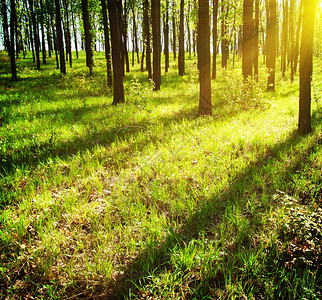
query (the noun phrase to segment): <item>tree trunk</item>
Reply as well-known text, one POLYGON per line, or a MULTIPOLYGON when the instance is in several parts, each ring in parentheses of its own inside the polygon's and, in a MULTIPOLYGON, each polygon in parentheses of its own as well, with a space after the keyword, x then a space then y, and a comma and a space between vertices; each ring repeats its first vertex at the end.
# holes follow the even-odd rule
POLYGON ((302 25, 303 9, 303 2, 304 1, 300 0, 299 11, 297 26, 296 36, 294 54, 294 71, 296 74, 298 63, 299 50, 299 46, 300 34, 302 25))
POLYGON ((74 42, 76 55, 77 59, 79 57, 78 53, 78 49, 77 36, 75 24, 74 18, 74 14, 73 10, 71 10, 71 14, 72 24, 74 36, 74 42))
POLYGON ((188 0, 188 9, 186 18, 187 32, 187 38, 189 59, 191 59, 191 38, 190 21, 190 13, 191 7, 190 0, 188 0))
POLYGON ((156 91, 160 90, 161 80, 161 44, 160 23, 160 0, 152 0, 151 3, 152 26, 153 44, 153 73, 154 91, 156 91))
POLYGON ((138 36, 137 32, 136 17, 135 11, 133 8, 133 22, 134 34, 135 50, 137 58, 137 62, 139 63, 140 61, 139 57, 139 53, 138 36))
POLYGON ((118 8, 119 10, 119 6, 117 2, 121 1, 123 0, 108 0, 107 4, 108 8, 110 25, 111 37, 112 52, 113 74, 114 83, 113 96, 113 105, 117 105, 117 104, 125 102, 124 96, 123 77, 122 70, 121 47, 121 28, 122 24, 120 22, 118 8))
POLYGON ((169 0, 166 0, 166 9, 164 23, 164 46, 165 64, 165 72, 168 72, 169 64, 169 0))
POLYGON ((253 50, 254 56, 253 62, 254 68, 254 78, 257 83, 258 81, 258 59, 259 53, 258 49, 259 39, 259 0, 255 0, 255 11, 254 30, 254 36, 253 40, 254 44, 253 50))
POLYGON ((175 1, 173 0, 172 5, 172 30, 173 36, 172 40, 173 44, 172 46, 173 50, 173 57, 175 61, 176 59, 176 55, 177 43, 176 26, 176 14, 175 1))
POLYGON ((29 26, 29 33, 31 34, 29 34, 31 49, 32 51, 33 63, 37 62, 36 61, 35 57, 34 44, 33 33, 32 28, 32 24, 30 10, 27 10, 28 14, 29 26))
POLYGON ((268 75, 267 88, 269 90, 275 90, 275 79, 276 57, 276 51, 277 53, 276 44, 277 39, 276 32, 277 21, 276 14, 276 0, 268 0, 267 7, 267 22, 266 45, 266 67, 268 71, 268 75))
POLYGON ((2 19, 4 38, 4 44, 5 48, 8 52, 10 55, 10 41, 8 25, 7 10, 6 0, 1 0, 1 7, 2 19))
POLYGON ((62 32, 61 15, 60 2, 59 0, 55 0, 56 8, 56 18, 57 38, 57 47, 59 52, 60 64, 60 69, 61 73, 65 75, 66 73, 66 67, 64 53, 63 36, 62 32))
POLYGON ((283 15, 282 34, 282 55, 281 64, 282 76, 285 77, 286 67, 286 63, 288 48, 288 0, 283 0, 283 15))
MULTIPOLYGON (((126 68, 126 72, 129 73, 130 72, 129 55, 128 57, 127 41, 128 37, 127 36, 127 18, 128 10, 127 1, 125 1, 124 4, 124 12, 122 12, 122 2, 118 2, 120 15, 119 15, 122 21, 122 31, 123 41, 122 45, 123 53, 123 59, 125 59, 126 68)), ((124 71, 123 74, 124 76, 124 71)))
POLYGON ((82 10, 83 20, 85 39, 85 43, 86 61, 86 65, 89 69, 90 77, 93 77, 93 70, 94 62, 93 58, 92 39, 91 33, 90 31, 91 27, 89 17, 88 4, 88 0, 82 0, 82 10))
POLYGON ((40 52, 39 54, 40 48, 40 43, 39 38, 36 18, 33 5, 33 0, 28 0, 29 4, 29 7, 31 15, 33 31, 34 40, 35 44, 36 60, 37 66, 37 70, 40 70, 40 52))
POLYGON ((199 29, 198 38, 198 49, 199 71, 199 81, 200 85, 199 102, 199 108, 198 115, 212 115, 211 90, 210 57, 210 38, 209 15, 209 0, 199 0, 199 20, 198 31, 199 29))
POLYGON ((143 29, 144 39, 146 46, 146 68, 148 72, 148 78, 151 79, 152 79, 152 75, 151 56, 150 30, 149 13, 149 1, 147 0, 142 0, 144 1, 143 18, 143 29))
POLYGON ((243 5, 243 39, 242 62, 242 73, 245 80, 247 80, 249 77, 252 78, 252 65, 253 59, 252 50, 253 46, 252 37, 253 34, 252 29, 253 17, 252 19, 253 11, 253 0, 244 0, 243 5))
POLYGON ((10 7, 11 5, 10 14, 10 57, 12 76, 12 81, 16 81, 17 79, 17 74, 15 56, 15 25, 17 21, 16 10, 15 4, 15 0, 10 0, 10 7))
MULTIPOLYGON (((221 23, 221 44, 222 62, 222 68, 226 68, 227 67, 226 58, 226 40, 225 36, 226 28, 226 20, 227 16, 225 13, 225 4, 222 0, 221 7, 221 14, 222 18, 221 23)), ((227 5, 228 7, 228 4, 227 5)))
POLYGON ((234 10, 233 25, 231 38, 232 40, 232 46, 233 62, 233 69, 235 66, 235 56, 237 52, 237 47, 236 34, 237 36, 236 31, 236 7, 235 5, 234 10))
POLYGON ((185 72, 185 64, 184 41, 184 0, 181 0, 180 3, 180 14, 179 33, 179 49, 178 64, 179 76, 183 76, 185 72))
POLYGON ((132 26, 132 67, 134 67, 135 53, 134 55, 135 51, 135 39, 134 35, 135 29, 134 14, 134 7, 132 10, 133 19, 132 26))
POLYGON ((70 28, 69 17, 69 9, 68 4, 66 0, 64 0, 63 3, 65 9, 66 23, 66 49, 67 55, 68 53, 70 67, 72 67, 72 55, 71 38, 70 28))
POLYGON ((213 39, 213 62, 212 75, 212 79, 216 79, 216 66, 217 48, 217 30, 218 12, 218 0, 213 0, 213 33, 212 31, 213 39))
POLYGON ((44 10, 43 1, 41 0, 40 1, 41 16, 40 19, 42 35, 42 54, 43 64, 46 64, 46 49, 45 40, 44 23, 44 18, 45 12, 44 10))
POLYGON ((307 134, 312 131, 311 124, 311 84, 313 68, 313 39, 314 29, 315 9, 317 4, 317 0, 303 0, 304 7, 303 8, 303 25, 301 42, 300 55, 300 85, 299 108, 299 115, 298 130, 300 134, 307 134))
POLYGON ((294 56, 295 52, 294 37, 294 27, 295 9, 295 0, 290 0, 290 7, 289 26, 289 35, 290 53, 290 59, 291 77, 291 82, 295 81, 294 80, 294 73, 295 75, 294 66, 294 56))
POLYGON ((52 56, 53 47, 52 43, 52 39, 50 31, 50 23, 48 13, 46 16, 46 28, 47 26, 46 30, 47 34, 48 52, 48 57, 51 58, 52 56))
POLYGON ((103 17, 104 36, 105 46, 106 69, 107 71, 107 85, 111 87, 112 85, 112 78, 111 59, 111 54, 109 36, 109 31, 107 17, 107 11, 106 2, 105 0, 101 0, 102 13, 103 17))

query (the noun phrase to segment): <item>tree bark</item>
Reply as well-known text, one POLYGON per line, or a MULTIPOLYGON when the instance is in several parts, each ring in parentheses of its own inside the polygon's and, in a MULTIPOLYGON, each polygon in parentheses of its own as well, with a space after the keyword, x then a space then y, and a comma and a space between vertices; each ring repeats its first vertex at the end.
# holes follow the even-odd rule
POLYGON ((295 0, 290 0, 290 7, 289 26, 289 35, 290 53, 290 59, 291 77, 291 82, 295 81, 294 80, 294 76, 295 72, 294 67, 294 58, 295 53, 294 36, 294 27, 295 9, 295 0))
POLYGON ((210 38, 209 15, 209 0, 199 0, 199 22, 198 31, 199 29, 198 38, 198 49, 199 71, 200 92, 199 95, 199 108, 198 115, 212 115, 211 90, 210 65, 210 38))
POLYGON ((121 25, 122 27, 121 21, 118 16, 120 15, 118 11, 119 7, 118 2, 123 0, 108 0, 107 4, 108 8, 110 25, 111 37, 112 52, 113 74, 114 83, 113 96, 113 105, 117 105, 117 104, 125 102, 124 96, 123 77, 122 69, 121 48, 121 25))
POLYGON ((75 47, 76 57, 77 58, 79 57, 78 53, 78 49, 77 36, 75 24, 74 17, 74 13, 72 8, 71 13, 72 24, 74 36, 74 43, 75 47))
POLYGON ((185 72, 185 64, 184 41, 184 0, 181 0, 180 3, 180 14, 179 33, 179 47, 178 66, 179 76, 183 76, 185 72))
POLYGON ((285 77, 286 68, 286 64, 288 49, 288 0, 283 0, 283 15, 282 34, 282 51, 281 66, 282 76, 285 77))
POLYGON ((294 57, 294 72, 296 73, 298 65, 299 49, 300 34, 302 25, 303 9, 303 2, 304 1, 300 0, 299 12, 297 26, 295 42, 294 57))
POLYGON ((107 17, 107 11, 106 2, 105 0, 101 0, 102 13, 103 17, 104 36, 105 48, 106 67, 107 73, 107 85, 111 87, 113 82, 112 83, 112 78, 111 59, 111 54, 109 36, 109 31, 107 17))
POLYGON ((314 29, 315 9, 317 4, 317 0, 303 0, 304 7, 303 8, 303 25, 301 42, 300 55, 300 85, 299 108, 299 116, 298 129, 299 133, 304 135, 309 133, 312 131, 311 124, 311 84, 313 68, 313 39, 314 29))
POLYGON ((151 41, 150 35, 150 31, 149 12, 149 1, 147 0, 142 0, 144 1, 143 16, 143 30, 144 38, 146 46, 146 68, 148 72, 148 78, 151 79, 152 79, 152 75, 151 56, 151 46, 150 39, 151 41))
POLYGON ((11 8, 10 13, 10 57, 12 76, 12 81, 16 81, 17 79, 16 61, 15 58, 15 25, 17 21, 16 11, 15 0, 10 0, 10 4, 11 8))
POLYGON ((152 26, 153 44, 153 73, 154 91, 156 91, 160 90, 161 80, 161 45, 160 24, 160 0, 152 0, 151 3, 152 26))
POLYGON ((71 38, 70 26, 69 17, 69 9, 68 4, 66 0, 64 0, 63 3, 65 9, 66 23, 66 49, 67 55, 68 53, 70 67, 72 67, 72 55, 71 38))
POLYGON ((213 33, 212 31, 213 39, 213 59, 212 66, 213 64, 212 73, 212 79, 216 79, 216 66, 217 48, 217 30, 218 12, 218 0, 213 0, 213 33))
POLYGON ((164 46, 165 64, 165 72, 168 72, 169 64, 169 0, 166 0, 166 9, 164 21, 164 46))
POLYGON ((277 47, 276 43, 277 39, 276 30, 277 23, 276 10, 276 0, 268 0, 267 9, 267 22, 266 45, 266 67, 268 71, 268 75, 267 88, 269 90, 275 90, 275 79, 276 57, 277 47))
POLYGON ((173 53, 173 57, 175 61, 176 59, 177 42, 176 27, 176 14, 175 1, 173 0, 172 5, 172 32, 173 36, 172 39, 173 45, 172 43, 173 53))
POLYGON ((40 22, 42 34, 42 54, 43 64, 46 64, 46 49, 45 40, 44 23, 44 19, 45 13, 44 9, 43 2, 44 1, 40 0, 40 5, 41 13, 40 22))
POLYGON ((28 0, 29 4, 29 9, 31 14, 33 33, 35 45, 36 59, 37 66, 37 70, 40 70, 40 52, 39 54, 40 48, 40 44, 37 26, 36 15, 35 17, 34 7, 33 3, 34 4, 33 0, 28 0))
POLYGON ((6 0, 1 0, 1 5, 2 21, 4 37, 4 44, 5 48, 8 52, 10 55, 10 43, 9 30, 7 14, 7 9, 6 0))
MULTIPOLYGON (((125 0, 124 3, 124 7, 122 5, 122 1, 118 1, 117 6, 118 4, 119 16, 122 21, 121 20, 122 27, 121 25, 122 33, 122 38, 123 36, 122 43, 122 50, 123 54, 122 56, 125 61, 126 68, 126 72, 129 73, 130 71, 130 66, 128 53, 127 44, 127 38, 128 40, 127 33, 127 20, 128 8, 127 1, 125 0)), ((123 70, 123 75, 125 75, 124 72, 124 67, 123 70)))
POLYGON ((258 49, 259 39, 259 0, 255 0, 255 12, 254 29, 254 33, 253 44, 254 42, 253 50, 254 56, 253 60, 254 70, 254 78, 257 83, 258 81, 258 59, 259 53, 258 49))
POLYGON ((134 7, 133 10, 133 21, 134 35, 135 53, 136 51, 137 60, 138 64, 140 61, 139 56, 139 52, 138 37, 137 30, 136 19, 136 15, 134 7))
MULTIPOLYGON (((225 4, 222 0, 221 7, 221 13, 222 17, 221 24, 221 44, 222 62, 222 68, 226 68, 227 66, 227 61, 226 54, 227 56, 226 49, 226 43, 227 43, 225 35, 226 33, 226 23, 227 15, 225 12, 225 4)), ((227 6, 228 8, 228 3, 227 6)))
POLYGON ((93 57, 92 42, 92 38, 90 30, 91 28, 89 17, 88 4, 88 0, 82 0, 82 8, 83 22, 85 38, 85 43, 86 61, 86 65, 89 69, 90 77, 93 77, 93 70, 94 62, 93 57))
POLYGON ((242 73, 245 80, 249 79, 247 78, 252 78, 253 73, 252 72, 252 64, 253 60, 252 49, 253 48, 252 37, 253 34, 252 29, 253 17, 252 19, 253 9, 253 0, 244 0, 243 5, 243 39, 242 62, 242 73))
POLYGON ((191 59, 191 38, 190 21, 190 15, 191 5, 190 0, 188 0, 188 6, 187 4, 188 9, 186 18, 187 32, 187 43, 188 49, 189 59, 191 59))
POLYGON ((61 73, 65 75, 66 73, 66 67, 64 54, 63 37, 62 31, 61 16, 60 2, 59 0, 55 0, 56 8, 56 18, 57 38, 57 47, 59 52, 60 64, 60 69, 61 73))

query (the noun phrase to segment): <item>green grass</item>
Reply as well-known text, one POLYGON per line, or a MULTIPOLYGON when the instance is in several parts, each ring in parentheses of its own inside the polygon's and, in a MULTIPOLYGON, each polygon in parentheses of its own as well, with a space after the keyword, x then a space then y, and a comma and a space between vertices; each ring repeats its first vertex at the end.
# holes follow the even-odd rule
POLYGON ((318 299, 321 295, 321 224, 322 116, 321 105, 322 85, 321 60, 315 62, 312 109, 314 132, 303 138, 297 135, 298 100, 298 82, 290 83, 289 79, 277 78, 277 92, 265 92, 265 65, 261 65, 260 82, 253 85, 253 93, 243 93, 240 64, 223 72, 219 68, 217 80, 212 82, 213 117, 198 117, 198 80, 195 59, 186 61, 187 74, 179 78, 176 63, 172 61, 168 75, 163 72, 161 91, 154 93, 145 73, 140 73, 138 64, 125 79, 126 104, 112 107, 112 92, 106 87, 104 53, 95 53, 94 79, 90 80, 84 61, 84 53, 65 76, 60 75, 54 60, 37 72, 30 58, 18 61, 19 81, 11 83, 6 71, 7 62, 0 60, 4 70, 0 75, 0 163, 0 298, 16 299, 30 296, 40 299, 65 299, 99 297, 170 299, 318 299))

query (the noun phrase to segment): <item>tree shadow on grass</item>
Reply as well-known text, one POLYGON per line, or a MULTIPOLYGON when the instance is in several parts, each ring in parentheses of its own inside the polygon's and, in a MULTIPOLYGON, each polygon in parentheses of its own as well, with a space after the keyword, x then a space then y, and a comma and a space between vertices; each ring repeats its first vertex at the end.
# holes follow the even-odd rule
MULTIPOLYGON (((292 182, 292 174, 301 170, 309 160, 310 154, 316 152, 322 143, 322 136, 318 135, 308 146, 297 153, 293 160, 286 165, 284 171, 273 179, 270 170, 276 163, 281 163, 280 158, 304 139, 294 131, 285 142, 276 144, 263 156, 258 158, 235 177, 230 179, 229 187, 219 195, 215 195, 203 200, 200 206, 196 208, 194 213, 181 221, 179 228, 169 230, 165 239, 162 243, 153 243, 148 245, 126 268, 123 275, 108 286, 97 286, 97 294, 101 295, 92 299, 125 299, 130 293, 139 299, 142 295, 135 289, 138 283, 141 287, 151 283, 151 274, 157 275, 166 272, 173 272, 174 268, 171 264, 171 254, 179 249, 183 249, 194 239, 198 239, 201 233, 205 234, 205 238, 212 240, 216 238, 212 236, 213 229, 220 225, 227 208, 235 205, 246 208, 248 192, 258 174, 267 178, 265 195, 273 195, 279 187, 279 182, 292 182), (101 293, 105 290, 105 294, 101 293)), ((225 284, 222 274, 214 269, 204 278, 197 278, 191 285, 201 294, 197 295, 188 295, 188 299, 195 297, 200 298, 211 296, 212 288, 223 288, 225 284)), ((236 267, 242 267, 239 262, 232 260, 236 251, 246 254, 257 249, 252 244, 251 236, 244 236, 243 231, 236 228, 236 237, 234 242, 230 247, 227 256, 219 259, 231 266, 237 263, 236 267)), ((254 211, 245 213, 243 217, 248 219, 249 227, 258 226, 253 219, 258 214, 262 214, 280 205, 272 197, 270 203, 259 205, 254 211)), ((259 185, 255 189, 260 203, 263 186, 259 185)), ((321 118, 313 115, 314 123, 321 122, 321 118)), ((151 293, 150 298, 161 296, 151 293)))
MULTIPOLYGON (((38 132, 27 133, 23 138, 27 141, 23 149, 11 149, 8 141, 7 150, 0 152, 0 176, 7 176, 15 172, 16 169, 25 168, 29 169, 34 167, 41 163, 46 163, 48 158, 57 158, 66 159, 80 152, 81 153, 94 148, 98 145, 108 147, 117 140, 129 140, 143 131, 154 126, 155 121, 162 123, 165 130, 165 134, 162 139, 171 137, 170 127, 174 124, 179 124, 185 120, 194 120, 197 116, 197 101, 195 105, 183 106, 177 111, 173 112, 167 112, 157 119, 149 119, 148 116, 140 122, 133 122, 129 119, 121 124, 113 124, 105 129, 95 124, 103 124, 106 119, 110 119, 116 112, 112 106, 105 112, 103 117, 93 119, 93 125, 91 125, 86 135, 82 136, 75 136, 67 142, 57 138, 55 130, 60 130, 53 127, 53 131, 47 133, 48 139, 39 141, 33 135, 38 132)), ((105 103, 99 103, 88 105, 84 102, 82 106, 74 107, 66 109, 58 108, 50 108, 32 112, 28 115, 17 113, 15 115, 15 120, 22 120, 26 119, 30 121, 40 120, 44 119, 47 123, 51 120, 65 126, 71 126, 84 123, 84 116, 93 113, 97 110, 102 110, 107 107, 105 103)), ((172 95, 167 98, 155 96, 149 102, 149 107, 156 107, 160 105, 169 105, 177 101, 176 96, 172 95)), ((216 114, 213 119, 209 118, 209 123, 219 119, 223 120, 232 118, 240 112, 236 110, 229 114, 221 114, 219 106, 216 104, 216 114)), ((27 101, 22 98, 18 101, 15 97, 7 101, 0 102, 2 107, 14 106, 20 104, 19 101, 27 101)), ((139 149, 144 149, 145 145, 151 141, 156 142, 156 138, 152 131, 139 146, 139 149)), ((133 105, 141 105, 134 108, 134 113, 146 108, 144 101, 136 100, 133 105)), ((188 93, 185 98, 189 102, 193 102, 196 95, 188 93)), ((118 112, 121 120, 124 114, 127 119, 126 113, 118 112)), ((131 148, 133 144, 129 144, 128 152, 132 153, 131 148)))

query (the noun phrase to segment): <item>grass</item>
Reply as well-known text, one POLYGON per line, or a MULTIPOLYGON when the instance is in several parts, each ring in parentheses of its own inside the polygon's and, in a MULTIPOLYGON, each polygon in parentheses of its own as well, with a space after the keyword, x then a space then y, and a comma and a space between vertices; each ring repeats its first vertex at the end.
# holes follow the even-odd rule
POLYGON ((172 299, 318 299, 321 295, 321 179, 322 155, 321 104, 322 86, 321 59, 315 62, 312 109, 314 132, 305 138, 297 135, 298 97, 298 82, 290 83, 289 79, 277 78, 277 92, 265 92, 265 72, 262 64, 259 84, 253 84, 253 93, 245 95, 241 89, 240 65, 218 73, 218 79, 213 82, 213 117, 197 117, 199 90, 195 59, 187 60, 187 74, 179 78, 174 61, 168 74, 163 73, 161 91, 154 93, 145 73, 140 73, 138 64, 125 79, 126 104, 112 107, 112 92, 106 87, 104 54, 96 52, 94 78, 90 80, 84 61, 84 53, 65 76, 60 75, 53 60, 37 72, 29 58, 18 61, 20 80, 12 84, 6 72, 7 62, 1 62, 3 72, 0 76, 0 159, 1 163, 0 178, 0 298, 73 299, 77 298, 172 299))

